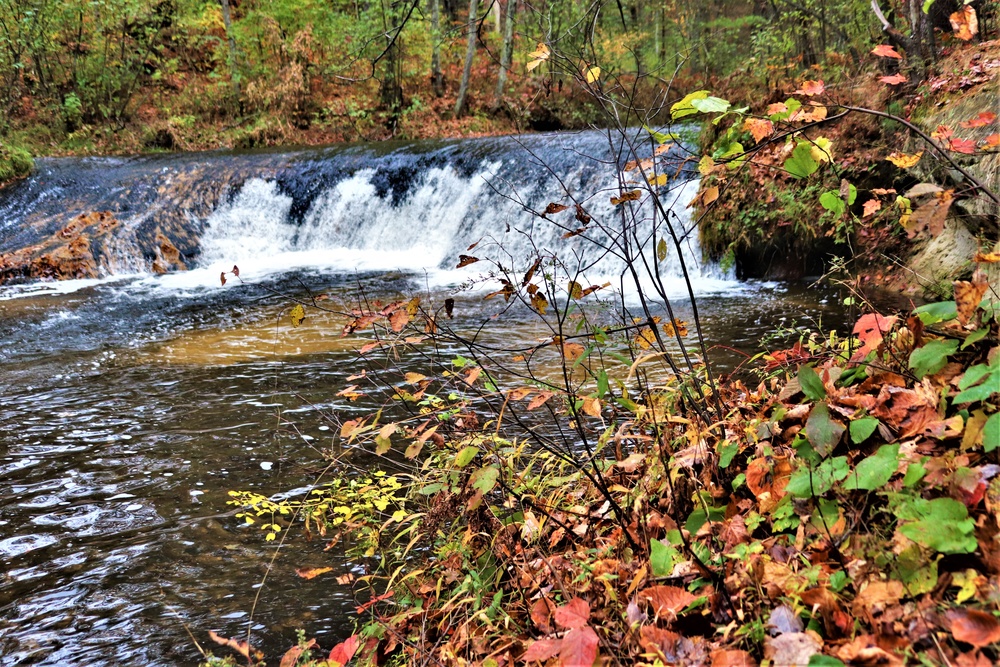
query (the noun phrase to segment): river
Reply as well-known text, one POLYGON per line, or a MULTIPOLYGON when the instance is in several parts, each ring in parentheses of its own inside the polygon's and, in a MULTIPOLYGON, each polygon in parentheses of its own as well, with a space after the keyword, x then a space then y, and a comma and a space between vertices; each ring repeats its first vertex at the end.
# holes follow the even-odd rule
MULTIPOLYGON (((339 450, 336 435, 341 421, 372 409, 374 404, 337 395, 359 367, 357 349, 365 340, 340 336, 345 319, 309 308, 302 327, 288 324, 290 300, 325 295, 337 305, 420 295, 428 303, 457 298, 455 327, 476 330, 496 313, 496 299, 483 301, 486 261, 455 269, 459 255, 470 252, 518 265, 536 246, 574 254, 592 282, 621 275, 621 262, 596 254, 578 237, 563 239, 567 229, 525 213, 565 198, 565 189, 584 196, 593 215, 614 215, 608 195, 619 187, 606 135, 589 133, 281 151, 92 159, 42 159, 31 179, 0 191, 0 254, 52 234, 81 212, 110 211, 120 220, 118 237, 105 239, 95 255, 99 274, 90 279, 52 282, 23 281, 0 290, 0 665, 187 665, 200 659, 193 638, 210 650, 209 629, 226 636, 250 635, 273 663, 294 641, 297 627, 328 649, 353 631, 355 597, 336 577, 364 568, 322 540, 308 541, 293 530, 282 549, 233 517, 228 490, 247 489, 269 495, 308 488, 333 452, 359 472, 379 463, 372 453, 339 450), (158 231, 172 238, 188 270, 155 276, 149 242, 158 231), (309 581, 296 577, 295 568, 329 566, 333 572, 309 581), (219 278, 238 264, 241 277, 219 278)), ((843 326, 841 307, 834 292, 795 285, 744 283, 702 260, 695 233, 681 240, 713 358, 720 368, 733 368, 777 325, 843 326)), ((673 207, 681 229, 691 230, 687 207, 697 184, 681 147, 673 151, 673 207)), ((663 275, 683 319, 692 316, 677 256, 662 261, 663 275)), ((488 331, 497 341, 537 336, 526 317, 497 320, 488 331)))

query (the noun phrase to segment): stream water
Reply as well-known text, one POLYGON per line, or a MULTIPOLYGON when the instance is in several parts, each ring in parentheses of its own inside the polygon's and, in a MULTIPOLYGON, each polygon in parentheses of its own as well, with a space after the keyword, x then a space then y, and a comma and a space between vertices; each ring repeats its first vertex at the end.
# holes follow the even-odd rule
MULTIPOLYGON (((606 136, 595 133, 246 154, 225 153, 116 160, 42 160, 31 180, 0 192, 0 253, 24 243, 28 230, 57 229, 68 217, 91 210, 112 210, 124 223, 117 254, 104 259, 102 279, 0 287, 0 665, 196 665, 210 629, 227 636, 250 634, 274 663, 302 627, 326 648, 351 633, 356 600, 335 577, 361 569, 342 552, 297 534, 281 549, 232 517, 228 490, 247 489, 269 495, 309 486, 323 466, 322 451, 333 447, 337 421, 373 407, 336 395, 356 368, 358 340, 339 336, 344 320, 312 312, 301 328, 287 326, 288 295, 329 294, 333 301, 421 294, 428 302, 458 295, 456 327, 475 327, 496 309, 477 288, 461 290, 484 270, 452 268, 471 243, 487 238, 476 253, 504 252, 515 265, 534 245, 575 253, 593 280, 620 274, 620 261, 598 256, 562 229, 524 213, 563 198, 562 187, 586 195, 593 215, 614 213, 607 195, 618 191, 606 136), (192 271, 161 276, 149 274, 151 258, 135 248, 149 223, 183 225, 192 239, 183 250, 192 271), (296 576, 295 568, 332 566, 333 572, 308 582, 296 576), (220 285, 219 274, 236 264, 244 280, 220 285)), ((843 325, 835 294, 793 285, 739 283, 717 267, 702 264, 695 234, 682 241, 713 359, 729 368, 757 349, 760 338, 780 324, 843 325)), ((691 316, 676 255, 661 263, 665 279, 683 318, 691 316)), ((683 169, 674 179, 674 210, 682 227, 690 223, 686 207, 697 185, 683 169)), ((499 340, 536 335, 516 320, 499 320, 491 334, 499 340)), ((346 458, 358 471, 375 464, 375 457, 353 450, 346 458)))

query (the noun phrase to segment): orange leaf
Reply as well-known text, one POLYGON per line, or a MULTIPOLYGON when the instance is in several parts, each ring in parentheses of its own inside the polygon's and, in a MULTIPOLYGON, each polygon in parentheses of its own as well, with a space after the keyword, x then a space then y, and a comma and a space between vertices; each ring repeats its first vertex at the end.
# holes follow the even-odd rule
POLYGON ((331 667, 342 667, 348 663, 356 652, 360 645, 360 637, 357 635, 353 635, 343 642, 335 646, 331 651, 328 657, 328 662, 333 663, 331 667))
POLYGON ((949 19, 955 34, 956 38, 965 41, 970 41, 978 32, 978 19, 975 11, 973 7, 966 5, 966 6, 950 15, 949 19))
POLYGON ((784 113, 788 111, 788 108, 786 104, 781 102, 770 104, 767 109, 767 114, 772 115, 784 113))
POLYGON ((906 169, 913 167, 919 162, 923 154, 923 150, 913 155, 896 152, 891 153, 886 159, 899 168, 906 169))
POLYGON ((756 144, 758 143, 773 133, 773 123, 767 119, 747 118, 744 122, 744 128, 750 132, 754 138, 756 144))
POLYGON ((409 313, 404 308, 396 311, 389 317, 389 321, 392 331, 398 333, 402 331, 405 326, 409 323, 410 319, 409 313))
POLYGON ((718 650, 713 653, 711 667, 757 667, 757 663, 749 653, 743 650, 734 649, 730 650, 718 650))
POLYGON ((982 647, 1000 641, 1000 620, 988 613, 970 609, 953 609, 946 613, 947 626, 956 640, 970 644, 977 647, 982 647))
POLYGON ((882 57, 886 57, 898 59, 902 60, 902 56, 890 45, 883 44, 875 47, 871 52, 873 54, 882 57))
POLYGON ((610 203, 616 206, 622 203, 630 201, 637 201, 641 196, 641 190, 636 189, 631 191, 621 193, 621 197, 610 197, 610 203))
POLYGON ((889 85, 896 85, 904 83, 908 81, 906 77, 898 73, 893 75, 880 77, 879 81, 889 85))
POLYGON ((881 209, 882 203, 879 199, 871 199, 866 202, 863 206, 863 217, 869 216, 881 209))
POLYGON ((321 567, 319 568, 300 568, 296 569, 296 574, 300 577, 309 580, 325 573, 333 571, 333 567, 321 567))
POLYGON ((851 361, 857 361, 863 359, 871 352, 877 350, 882 341, 884 336, 893 326, 897 320, 897 316, 883 316, 876 313, 870 313, 861 317, 855 325, 852 332, 859 337, 862 347, 852 356, 851 361))
POLYGON ((984 148, 993 148, 1000 147, 1000 133, 996 133, 986 136, 984 148))
POLYGON ((795 94, 799 94, 809 96, 821 95, 825 90, 825 83, 821 80, 816 80, 814 81, 808 80, 803 82, 799 89, 793 92, 795 94))
POLYGON ((568 629, 574 629, 583 627, 587 625, 590 615, 590 610, 589 603, 581 598, 577 597, 572 599, 565 605, 556 609, 554 617, 557 624, 562 627, 568 629))
POLYGON ((996 263, 1000 262, 1000 253, 994 252, 987 253, 983 253, 977 252, 974 257, 974 262, 979 263, 996 263))
POLYGON ((973 140, 952 138, 949 143, 949 149, 955 152, 966 154, 974 154, 976 151, 976 144, 973 140))
POLYGON ((659 585, 647 588, 639 592, 639 598, 649 602, 655 615, 670 619, 675 618, 679 612, 696 599, 696 596, 684 589, 676 586, 659 585))
POLYGON ((553 392, 543 391, 530 401, 526 409, 530 411, 539 408, 554 395, 553 392))

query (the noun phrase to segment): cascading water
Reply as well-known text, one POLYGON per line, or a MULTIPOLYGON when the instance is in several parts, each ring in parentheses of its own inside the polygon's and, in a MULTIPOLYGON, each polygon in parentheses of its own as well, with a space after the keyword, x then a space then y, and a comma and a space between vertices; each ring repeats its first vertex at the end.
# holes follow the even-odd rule
MULTIPOLYGON (((176 248, 179 267, 196 271, 170 282, 207 285, 218 281, 218 273, 237 264, 248 278, 308 267, 344 272, 389 270, 424 271, 438 284, 461 282, 471 271, 453 273, 458 258, 471 244, 484 241, 477 253, 510 258, 515 264, 526 263, 537 248, 576 262, 593 279, 612 279, 624 271, 626 262, 601 248, 610 238, 589 228, 586 237, 566 235, 577 226, 573 209, 542 219, 528 210, 543 211, 550 202, 581 202, 589 216, 615 227, 618 212, 611 201, 638 174, 621 172, 612 156, 606 133, 584 133, 414 144, 391 147, 344 147, 288 153, 213 154, 114 161, 102 174, 92 170, 92 162, 42 161, 42 171, 27 183, 0 195, 0 253, 23 247, 46 233, 57 235, 69 218, 90 211, 109 210, 121 224, 103 237, 88 238, 97 265, 93 277, 148 272, 162 264, 165 250, 176 248)), ((731 276, 703 260, 686 206, 697 190, 696 174, 682 169, 681 153, 663 155, 660 167, 677 174, 662 193, 698 292, 732 288, 731 276)), ((648 262, 656 262, 651 235, 654 207, 649 202, 635 204, 641 237, 627 239, 634 248, 642 248, 648 262)), ((659 270, 672 290, 682 294, 681 263, 672 244, 659 270)))

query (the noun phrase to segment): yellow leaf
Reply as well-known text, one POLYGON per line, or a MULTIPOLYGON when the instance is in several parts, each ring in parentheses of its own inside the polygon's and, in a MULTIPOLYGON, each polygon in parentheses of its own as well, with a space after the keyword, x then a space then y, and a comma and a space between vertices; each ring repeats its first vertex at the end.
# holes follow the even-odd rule
POLYGON ((812 142, 812 146, 810 152, 812 158, 817 162, 830 162, 832 158, 832 141, 824 137, 818 137, 812 142))
POLYGON ((887 157, 886 159, 899 168, 904 169, 909 169, 916 165, 922 157, 924 151, 921 151, 915 154, 909 154, 894 152, 887 157))
POLYGON ((668 180, 668 176, 662 173, 657 175, 649 174, 646 175, 646 179, 649 184, 654 187, 658 186, 662 186, 666 184, 668 180))
POLYGON ((598 66, 592 66, 586 70, 585 75, 585 79, 588 84, 596 82, 599 78, 601 74, 601 68, 598 66))
POLYGON ((305 318, 305 312, 303 306, 300 304, 298 304, 291 309, 290 316, 291 322, 294 327, 297 327, 301 325, 305 318))
POLYGON ((406 383, 413 385, 417 384, 427 377, 423 375, 415 372, 407 372, 405 375, 405 379, 406 383))
POLYGON ((704 206, 707 206, 714 202, 718 199, 719 195, 719 191, 718 187, 712 186, 705 189, 702 194, 702 202, 704 206))
POLYGON ((568 286, 568 291, 572 299, 581 299, 583 292, 583 287, 578 283, 574 281, 571 281, 568 286))
POLYGON ((700 174, 704 176, 709 174, 714 169, 715 165, 714 159, 710 156, 706 155, 699 161, 698 170, 700 174))
POLYGON ((668 252, 668 248, 665 239, 661 238, 657 245, 656 252, 658 261, 662 262, 665 260, 668 252))

